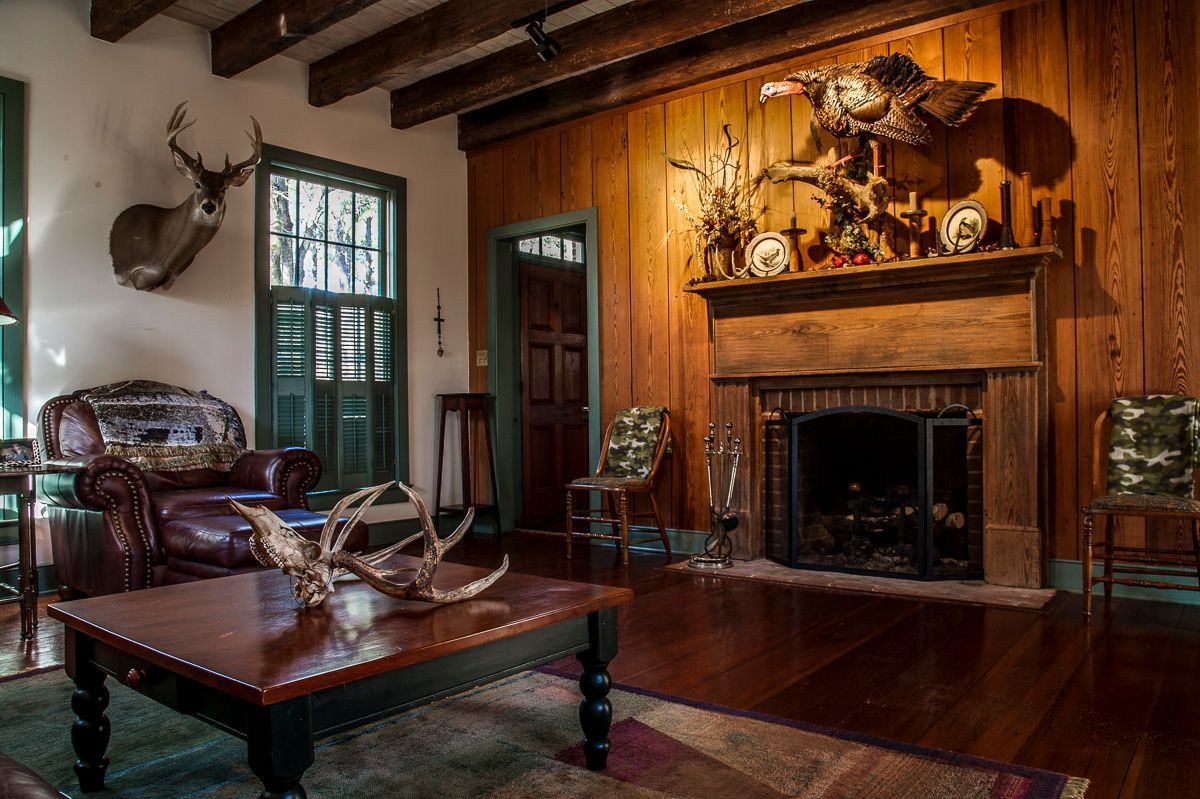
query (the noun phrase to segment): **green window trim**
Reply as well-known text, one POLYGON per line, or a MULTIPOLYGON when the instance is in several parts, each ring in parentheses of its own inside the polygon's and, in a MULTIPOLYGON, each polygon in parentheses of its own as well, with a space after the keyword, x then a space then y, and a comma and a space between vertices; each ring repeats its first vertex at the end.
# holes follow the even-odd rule
MULTIPOLYGON (((25 85, 15 80, 0 78, 0 262, 0 295, 11 310, 21 318, 24 313, 25 195, 25 139, 24 120, 25 85)), ((0 386, 3 438, 26 437, 26 420, 24 398, 24 357, 26 320, 22 318, 20 322, 0 327, 0 361, 3 365, 3 374, 0 386)))
MULTIPOLYGON (((14 324, 0 326, 0 438, 22 438, 27 436, 24 390, 24 356, 26 329, 24 294, 25 218, 25 83, 0 77, 0 296, 20 320, 14 324)), ((0 546, 16 544, 16 506, 14 497, 0 497, 0 546)))
MULTIPOLYGON (((393 453, 386 476, 377 468, 362 485, 393 478, 409 481, 408 430, 406 254, 406 180, 401 177, 265 144, 262 161, 255 172, 255 445, 261 449, 276 446, 277 406, 273 390, 274 304, 285 303, 302 315, 308 331, 314 330, 320 314, 322 323, 329 315, 320 313, 336 305, 341 313, 346 309, 360 308, 368 315, 367 340, 388 325, 391 331, 390 359, 383 365, 373 356, 368 367, 371 377, 389 372, 394 378, 390 432, 393 453), (386 296, 335 294, 319 289, 271 285, 271 174, 311 176, 327 184, 385 197, 389 210, 386 229, 380 231, 382 241, 387 243, 380 291, 386 296), (385 307, 388 312, 386 326, 380 316, 385 307)), ((310 505, 316 509, 327 509, 348 491, 361 486, 332 485, 336 482, 324 477, 317 491, 310 494, 310 505)), ((404 495, 394 490, 381 499, 385 502, 404 500, 404 495)), ((374 428, 367 434, 376 447, 380 438, 374 428)))

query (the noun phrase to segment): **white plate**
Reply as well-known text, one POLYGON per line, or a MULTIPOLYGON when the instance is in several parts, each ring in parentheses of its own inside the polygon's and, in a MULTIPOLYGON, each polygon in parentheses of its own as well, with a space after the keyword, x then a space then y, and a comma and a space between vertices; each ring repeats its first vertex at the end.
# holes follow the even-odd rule
POLYGON ((788 269, 790 260, 790 244, 781 234, 774 232, 764 232, 756 236, 748 245, 746 251, 746 262, 752 275, 759 277, 766 277, 780 274, 788 269))
POLYGON ((941 227, 941 236, 942 252, 947 255, 968 253, 975 249, 982 239, 987 227, 987 213, 983 206, 976 201, 964 200, 952 207, 943 219, 941 227))

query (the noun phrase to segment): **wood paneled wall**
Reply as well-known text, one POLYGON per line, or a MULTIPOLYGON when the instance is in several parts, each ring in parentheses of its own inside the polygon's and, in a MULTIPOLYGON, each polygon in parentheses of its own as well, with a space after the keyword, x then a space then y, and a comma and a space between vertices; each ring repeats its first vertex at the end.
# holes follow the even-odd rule
MULTIPOLYGON (((659 403, 671 407, 678 437, 663 490, 674 527, 705 529, 704 463, 699 443, 716 402, 708 378, 705 306, 680 288, 698 270, 691 259, 691 236, 677 203, 695 203, 691 177, 667 166, 662 153, 701 159, 714 150, 723 123, 743 142, 738 155, 751 171, 782 158, 811 161, 820 154, 809 132, 810 109, 804 98, 757 103, 759 85, 802 65, 858 60, 879 53, 906 51, 935 76, 993 81, 997 86, 970 125, 960 130, 935 129, 935 144, 924 149, 895 145, 885 158, 901 205, 913 189, 936 220, 958 199, 976 198, 998 219, 1000 180, 1029 170, 1037 196, 1053 197, 1064 262, 1049 269, 1051 448, 1049 497, 1051 558, 1078 558, 1078 508, 1090 495, 1092 421, 1114 395, 1158 392, 1200 393, 1200 218, 1200 93, 1196 92, 1198 7, 1190 0, 1048 0, 988 13, 988 9, 833 51, 594 117, 469 154, 472 349, 486 348, 485 233, 492 226, 595 205, 599 215, 602 420, 630 403, 659 403)), ((785 183, 765 190, 764 230, 797 224, 815 231, 823 221, 810 187, 785 183)), ((1175 532, 1126 524, 1118 535, 1125 540, 1165 543, 1175 532)), ((811 232, 802 245, 806 269, 823 257, 811 232)), ((486 387, 486 369, 473 367, 472 387, 486 387)), ((898 250, 908 246, 904 231, 899 231, 898 250)))

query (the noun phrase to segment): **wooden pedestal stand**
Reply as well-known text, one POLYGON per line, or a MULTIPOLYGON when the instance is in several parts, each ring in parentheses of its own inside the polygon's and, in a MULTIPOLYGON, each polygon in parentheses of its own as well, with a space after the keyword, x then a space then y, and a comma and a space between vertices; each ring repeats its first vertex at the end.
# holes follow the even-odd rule
POLYGON ((488 409, 490 395, 486 393, 437 394, 440 409, 438 469, 435 492, 435 524, 439 524, 441 511, 465 512, 467 508, 474 508, 478 511, 490 511, 494 517, 496 534, 501 535, 501 523, 498 502, 498 491, 488 409), (459 415, 462 503, 457 505, 441 505, 446 423, 446 414, 456 411, 459 415), (475 502, 473 488, 473 465, 470 418, 473 414, 482 421, 491 488, 491 502, 487 504, 475 502))

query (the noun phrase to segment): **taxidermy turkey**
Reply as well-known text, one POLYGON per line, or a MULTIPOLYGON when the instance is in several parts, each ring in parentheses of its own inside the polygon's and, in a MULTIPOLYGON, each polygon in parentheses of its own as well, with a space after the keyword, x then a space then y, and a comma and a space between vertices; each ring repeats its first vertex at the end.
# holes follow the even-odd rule
POLYGON ((985 82, 934 79, 910 57, 900 52, 886 56, 878 56, 864 62, 828 66, 798 71, 780 82, 768 82, 761 87, 760 102, 782 95, 799 94, 809 98, 814 110, 814 121, 834 136, 844 138, 857 136, 892 138, 911 145, 928 145, 932 138, 926 123, 917 112, 922 112, 948 125, 958 126, 968 119, 994 84, 985 82))

